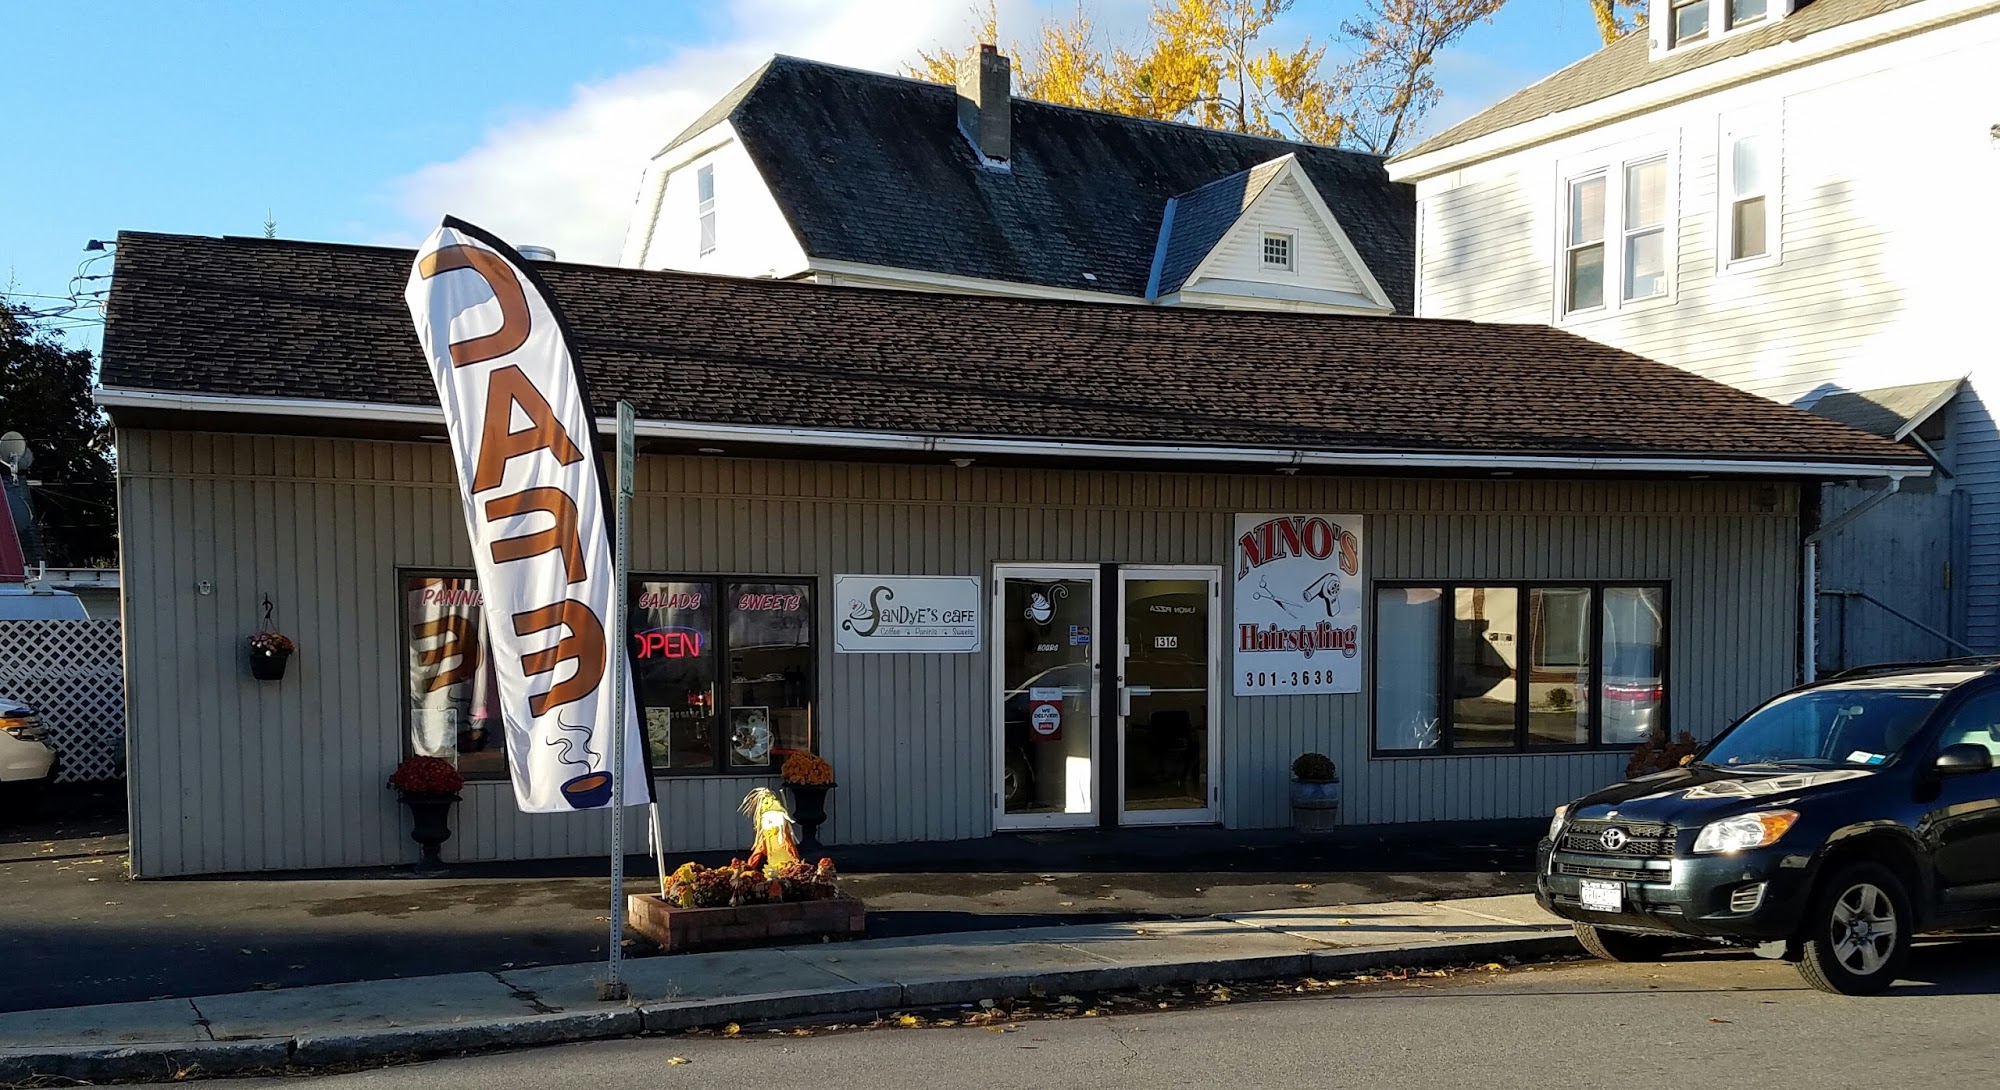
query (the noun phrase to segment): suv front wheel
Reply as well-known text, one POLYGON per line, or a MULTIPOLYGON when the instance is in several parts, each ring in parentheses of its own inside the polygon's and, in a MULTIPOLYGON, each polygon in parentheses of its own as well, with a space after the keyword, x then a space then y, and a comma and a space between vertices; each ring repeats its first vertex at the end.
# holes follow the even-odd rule
POLYGON ((1819 990, 1847 995, 1876 995, 1893 985, 1908 957, 1915 918, 1906 891, 1896 874, 1880 864, 1863 862, 1841 868, 1825 883, 1808 919, 1798 968, 1806 981, 1819 990))
POLYGON ((1600 959, 1617 962, 1643 962, 1660 960, 1681 945, 1681 941, 1669 936, 1647 935, 1596 927, 1587 923, 1575 922, 1573 928, 1579 942, 1589 954, 1600 959))

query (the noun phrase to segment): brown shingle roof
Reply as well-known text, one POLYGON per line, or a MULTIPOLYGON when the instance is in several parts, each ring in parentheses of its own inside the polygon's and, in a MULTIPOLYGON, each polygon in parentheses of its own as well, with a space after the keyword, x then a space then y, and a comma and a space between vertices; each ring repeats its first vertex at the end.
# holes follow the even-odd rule
POLYGON ((1672 52, 1656 61, 1651 57, 1647 32, 1642 28, 1425 141, 1396 158, 1405 159, 1427 154, 1588 103, 1780 42, 1789 41, 1913 4, 1921 0, 1811 0, 1787 17, 1765 26, 1672 52))
MULTIPOLYGON (((1335 452, 1441 452, 1699 457, 1917 464, 1921 456, 1888 441, 1548 327, 1427 320, 1183 309, 899 292, 559 264, 538 265, 568 316, 597 397, 631 399, 643 418, 733 425, 1124 443, 1237 446, 1335 452)), ((436 394, 402 297, 411 251, 301 242, 121 234, 104 340, 102 378, 106 388, 434 406, 436 394)))

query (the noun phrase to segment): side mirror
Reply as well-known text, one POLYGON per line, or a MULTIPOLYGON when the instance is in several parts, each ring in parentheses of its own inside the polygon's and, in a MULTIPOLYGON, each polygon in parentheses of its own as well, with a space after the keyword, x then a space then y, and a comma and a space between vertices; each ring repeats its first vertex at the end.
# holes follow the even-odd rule
POLYGON ((1993 766, 1992 754, 1984 746, 1970 743, 1961 743, 1949 746, 1940 751, 1933 763, 1933 770, 1940 775, 1949 775, 1990 771, 1993 766))

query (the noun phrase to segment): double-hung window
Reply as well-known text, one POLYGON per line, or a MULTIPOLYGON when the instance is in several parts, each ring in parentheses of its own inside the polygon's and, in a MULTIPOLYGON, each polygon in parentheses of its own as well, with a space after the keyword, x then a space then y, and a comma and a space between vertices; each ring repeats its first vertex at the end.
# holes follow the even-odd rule
POLYGON ((1665 733, 1666 598, 1663 586, 1572 583, 1378 584, 1375 594, 1374 749, 1382 754, 1482 754, 1629 746, 1665 733))
POLYGON ((1710 27, 1710 0, 1670 0, 1671 15, 1670 22, 1671 45, 1678 46, 1694 43, 1708 38, 1710 27))
POLYGON ((1675 254, 1670 159, 1657 154, 1586 165, 1565 175, 1558 301, 1561 315, 1616 312, 1623 305, 1666 297, 1670 292, 1675 254))
POLYGON ((1721 211, 1724 236, 1721 249, 1730 263, 1769 257, 1774 253, 1771 192, 1773 163, 1769 139, 1759 133, 1724 135, 1720 185, 1725 207, 1721 211))
POLYGON ((698 251, 699 255, 707 255, 717 248, 714 165, 703 165, 697 171, 698 251))

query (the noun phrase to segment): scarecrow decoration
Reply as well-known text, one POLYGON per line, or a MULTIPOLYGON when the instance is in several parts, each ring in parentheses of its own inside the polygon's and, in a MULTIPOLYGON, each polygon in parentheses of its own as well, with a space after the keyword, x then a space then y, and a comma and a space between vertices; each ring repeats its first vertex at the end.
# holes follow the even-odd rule
POLYGON ((776 879, 780 872, 799 863, 796 826, 780 797, 769 789, 759 787, 748 793, 741 804, 741 812, 752 817, 754 838, 747 866, 752 869, 762 866, 765 876, 776 879))

